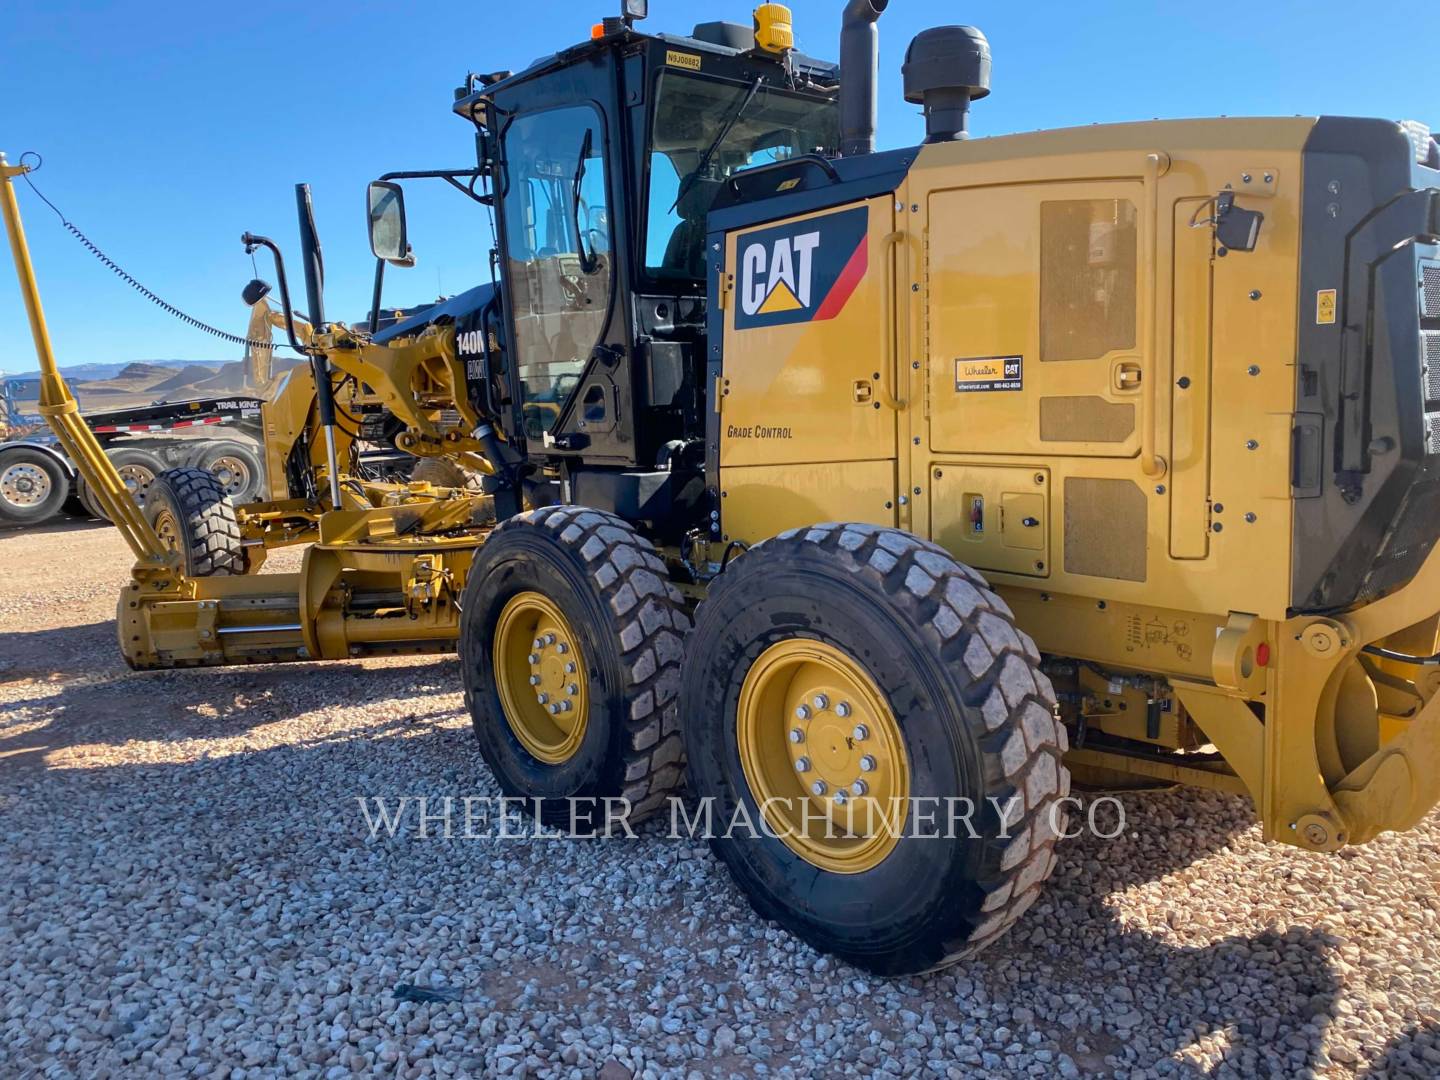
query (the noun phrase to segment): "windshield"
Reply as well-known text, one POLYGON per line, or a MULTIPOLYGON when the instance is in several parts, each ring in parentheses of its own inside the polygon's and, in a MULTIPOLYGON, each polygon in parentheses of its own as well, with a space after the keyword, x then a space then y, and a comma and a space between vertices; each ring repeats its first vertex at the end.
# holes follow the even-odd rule
POLYGON ((834 154, 838 143, 838 108, 834 101, 819 101, 772 89, 764 84, 751 96, 752 84, 724 82, 665 69, 658 79, 649 167, 650 179, 647 222, 646 267, 653 276, 704 279, 705 216, 725 180, 735 171, 814 152, 834 154), (730 126, 706 163, 701 160, 729 122, 730 126))

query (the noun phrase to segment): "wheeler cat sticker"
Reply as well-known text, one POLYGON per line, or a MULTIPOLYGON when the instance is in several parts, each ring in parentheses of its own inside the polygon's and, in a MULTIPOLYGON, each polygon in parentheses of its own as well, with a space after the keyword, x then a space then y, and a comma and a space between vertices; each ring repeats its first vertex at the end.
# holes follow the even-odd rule
POLYGON ((737 330, 832 319, 842 310, 868 269, 868 207, 861 207, 743 234, 737 239, 738 289, 735 324, 737 330))
POLYGON ((955 389, 957 393, 989 391, 1017 391, 1023 389, 1023 356, 1002 356, 1001 357, 959 358, 955 359, 955 389))

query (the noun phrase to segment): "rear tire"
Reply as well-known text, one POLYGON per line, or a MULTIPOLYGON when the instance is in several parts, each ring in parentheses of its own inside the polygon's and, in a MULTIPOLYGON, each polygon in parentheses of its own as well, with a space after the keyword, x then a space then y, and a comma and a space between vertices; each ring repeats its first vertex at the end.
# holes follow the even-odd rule
POLYGON ((151 484, 144 510, 145 516, 167 547, 182 553, 184 573, 190 577, 241 575, 245 573, 245 555, 234 507, 214 475, 206 470, 188 467, 161 472, 151 484))
POLYGON ((912 973, 950 965, 998 938, 1034 902, 1054 866, 1058 800, 1069 791, 1061 758, 1068 745, 1036 647, 1013 623, 1011 611, 980 576, 937 547, 902 531, 866 525, 827 524, 788 532, 748 550, 712 584, 689 641, 681 697, 692 793, 712 800, 712 846, 756 909, 816 947, 880 974, 912 973), (834 817, 846 804, 832 794, 844 786, 852 804, 887 790, 908 813, 895 838, 877 847, 863 828, 835 842, 760 833, 762 798, 784 797, 785 778, 796 785, 797 801, 834 817), (753 692, 755 673, 772 671, 777 648, 802 659, 767 697, 753 692), (883 717, 851 736, 847 724, 867 717, 865 685, 883 717), (843 707, 831 697, 808 698, 812 687, 849 685, 843 707), (974 832, 948 816, 965 808, 946 799, 970 799, 974 832), (854 677, 825 675, 826 655, 858 670, 854 677), (797 784, 796 772, 828 784, 823 796, 797 784), (758 831, 730 830, 739 808, 758 831), (794 709, 795 701, 814 702, 810 713, 794 709), (785 754, 806 753, 790 769, 785 754), (872 727, 894 732, 890 744, 872 727))
MULTIPOLYGON (((538 817, 548 825, 565 826, 571 822, 570 798, 594 800, 622 797, 630 802, 631 821, 655 812, 680 785, 684 764, 676 707, 684 638, 691 624, 685 605, 653 547, 620 517, 586 508, 563 506, 530 511, 503 521, 478 550, 464 593, 459 649, 465 698, 482 754, 506 795, 539 800, 538 817), (548 691, 583 706, 578 720, 562 714, 550 730, 539 694, 548 691), (524 617, 537 619, 540 647, 529 656, 514 654, 511 636, 524 617), (573 691, 568 676, 554 675, 576 654, 582 659, 573 691), (555 627, 559 641, 545 641, 544 630, 555 627), (533 669, 540 686, 530 686, 526 677, 533 669)), ((593 815, 585 803, 578 808, 575 823, 602 826, 606 809, 596 802, 593 815)))
POLYGON ((27 526, 38 525, 59 513, 69 494, 70 481, 64 469, 56 459, 42 450, 13 446, 0 451, 0 523, 27 526))

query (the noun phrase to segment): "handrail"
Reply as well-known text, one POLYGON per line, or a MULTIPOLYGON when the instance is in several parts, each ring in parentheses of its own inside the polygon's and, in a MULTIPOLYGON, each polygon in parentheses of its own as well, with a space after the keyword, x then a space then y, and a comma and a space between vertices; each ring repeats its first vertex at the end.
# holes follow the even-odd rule
POLYGON ((881 386, 877 387, 878 402, 897 412, 906 408, 906 403, 898 398, 899 385, 897 335, 895 293, 897 277, 894 265, 894 252, 899 242, 904 239, 906 234, 900 230, 885 234, 881 241, 882 258, 884 263, 882 321, 885 346, 881 386))
POLYGON ((1157 478, 1165 474, 1168 465, 1156 450, 1157 436, 1156 432, 1159 385, 1157 353, 1158 325, 1159 201, 1158 189, 1159 179, 1170 168, 1170 156, 1161 150, 1146 155, 1144 177, 1144 210, 1149 237, 1145 249, 1145 265, 1141 268, 1145 286, 1142 315, 1141 434, 1140 466, 1146 477, 1157 478))
POLYGON ((80 413, 78 405, 56 365, 12 180, 30 171, 26 165, 9 165, 4 154, 0 152, 0 204, 41 373, 40 413, 55 433, 61 445, 92 489, 100 506, 121 533, 141 565, 179 571, 180 556, 166 548, 132 496, 112 461, 108 458, 80 413))

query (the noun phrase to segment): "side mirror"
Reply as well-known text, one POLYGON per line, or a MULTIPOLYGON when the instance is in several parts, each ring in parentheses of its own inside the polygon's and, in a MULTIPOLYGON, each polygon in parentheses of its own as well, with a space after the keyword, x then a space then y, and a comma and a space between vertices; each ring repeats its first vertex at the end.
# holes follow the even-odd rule
POLYGON ((378 258, 398 265, 412 265, 407 237, 403 192, 399 185, 391 182, 375 181, 368 186, 367 212, 370 246, 373 254, 378 258))

